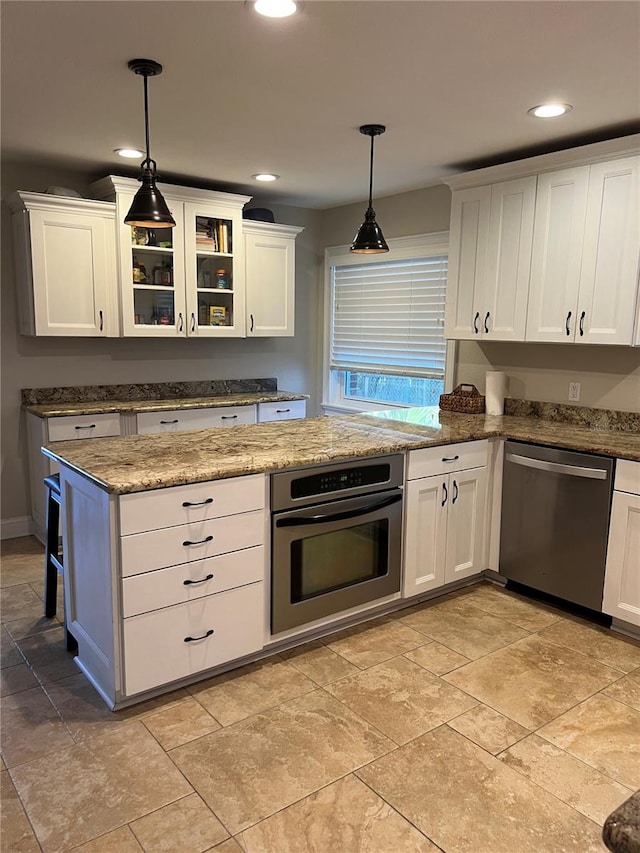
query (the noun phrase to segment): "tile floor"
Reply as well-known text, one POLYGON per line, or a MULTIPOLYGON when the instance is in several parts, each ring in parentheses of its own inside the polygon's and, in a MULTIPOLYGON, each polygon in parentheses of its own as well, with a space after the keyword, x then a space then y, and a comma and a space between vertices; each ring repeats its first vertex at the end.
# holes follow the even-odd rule
POLYGON ((543 853, 604 851, 599 830, 606 816, 640 786, 640 646, 574 617, 483 584, 316 641, 261 662, 116 713, 110 713, 64 650, 61 622, 42 617, 43 550, 33 538, 3 542, 1 597, 1 744, 2 851, 83 851, 87 853, 199 853, 210 850, 228 853, 397 853, 440 850, 449 853, 543 853))

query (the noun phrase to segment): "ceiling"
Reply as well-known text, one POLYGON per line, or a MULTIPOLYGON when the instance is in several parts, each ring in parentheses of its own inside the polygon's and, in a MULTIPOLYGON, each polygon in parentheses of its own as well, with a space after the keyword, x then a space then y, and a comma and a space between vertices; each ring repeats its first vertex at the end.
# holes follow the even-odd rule
POLYGON ((151 149, 163 179, 265 195, 264 186, 251 181, 251 174, 267 170, 282 177, 267 190, 274 202, 323 209, 367 199, 370 140, 357 131, 363 123, 385 123, 388 131, 375 142, 375 197, 431 186, 451 172, 638 131, 640 111, 640 3, 615 0, 514 1, 506 0, 304 0, 297 16, 278 20, 261 18, 245 0, 72 0, 2 0, 2 157, 69 168, 97 177, 109 173, 137 175, 137 165, 113 155, 115 147, 144 145, 142 80, 127 69, 128 59, 145 56, 163 63, 164 73, 149 81, 151 149), (543 121, 527 116, 527 109, 548 99, 572 103, 574 110, 563 118, 543 121))

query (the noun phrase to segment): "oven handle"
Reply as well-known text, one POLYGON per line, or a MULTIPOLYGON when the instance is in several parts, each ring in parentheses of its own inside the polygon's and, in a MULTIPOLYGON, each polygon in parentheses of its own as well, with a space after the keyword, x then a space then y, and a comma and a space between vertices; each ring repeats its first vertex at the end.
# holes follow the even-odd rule
POLYGON ((349 519, 370 514, 376 510, 385 508, 403 499, 401 492, 374 504, 370 504, 363 508, 329 515, 319 515, 277 519, 276 524, 277 527, 287 527, 302 526, 310 524, 318 524, 349 519))

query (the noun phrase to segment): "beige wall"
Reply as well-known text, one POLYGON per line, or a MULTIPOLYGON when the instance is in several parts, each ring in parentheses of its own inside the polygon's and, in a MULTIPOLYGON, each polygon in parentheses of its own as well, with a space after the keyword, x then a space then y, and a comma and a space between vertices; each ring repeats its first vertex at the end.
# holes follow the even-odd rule
MULTIPOLYGON (((320 256, 320 212, 269 204, 279 222, 306 227, 296 240, 296 335, 292 338, 197 340, 35 338, 18 335, 10 214, 4 201, 2 207, 2 285, 1 289, 2 327, 1 435, 2 449, 1 518, 5 520, 29 515, 29 506, 24 418, 21 414, 20 388, 206 379, 277 377, 280 387, 286 390, 311 394, 310 410, 315 412, 316 400, 317 306, 320 256)), ((3 164, 2 199, 17 189, 43 192, 50 185, 67 186, 85 195, 90 181, 87 176, 48 169, 3 164)))

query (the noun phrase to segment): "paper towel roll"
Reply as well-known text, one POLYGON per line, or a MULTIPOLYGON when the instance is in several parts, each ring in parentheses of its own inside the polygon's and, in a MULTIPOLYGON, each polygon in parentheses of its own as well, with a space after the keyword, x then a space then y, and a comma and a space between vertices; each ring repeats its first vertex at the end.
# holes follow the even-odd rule
POLYGON ((501 371, 486 371, 486 413, 490 415, 502 415, 504 412, 504 403, 506 388, 506 382, 507 378, 505 373, 501 371))

